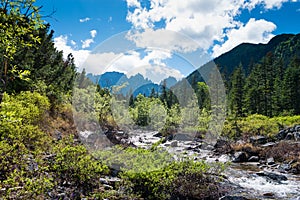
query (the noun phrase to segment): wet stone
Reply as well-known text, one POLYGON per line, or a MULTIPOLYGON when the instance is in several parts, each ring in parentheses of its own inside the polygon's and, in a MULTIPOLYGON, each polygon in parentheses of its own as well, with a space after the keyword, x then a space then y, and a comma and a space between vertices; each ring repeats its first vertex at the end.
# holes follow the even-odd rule
POLYGON ((234 158, 233 162, 237 162, 235 163, 242 162, 246 162, 248 160, 247 157, 246 153, 244 152, 237 152, 234 154, 234 158))
POLYGON ((248 162, 258 162, 259 161, 259 157, 257 156, 251 156, 248 160, 248 162))
POLYGON ((267 163, 268 165, 272 165, 275 164, 274 158, 272 157, 267 159, 267 163))

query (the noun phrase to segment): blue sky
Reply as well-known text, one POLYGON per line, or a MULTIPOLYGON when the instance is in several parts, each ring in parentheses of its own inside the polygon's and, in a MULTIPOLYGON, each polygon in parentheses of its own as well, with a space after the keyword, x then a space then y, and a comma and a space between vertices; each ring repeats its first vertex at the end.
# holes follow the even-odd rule
POLYGON ((97 0, 37 0, 37 5, 43 5, 42 14, 47 15, 55 11, 51 17, 45 18, 55 32, 54 41, 57 48, 64 51, 65 55, 72 52, 79 70, 85 67, 88 72, 99 74, 105 71, 121 71, 132 75, 136 73, 147 74, 156 74, 156 78, 164 78, 169 75, 178 78, 186 75, 207 61, 226 52, 242 42, 261 43, 266 43, 275 35, 285 33, 300 33, 300 2, 296 0, 233 0, 226 1, 220 0, 97 0))

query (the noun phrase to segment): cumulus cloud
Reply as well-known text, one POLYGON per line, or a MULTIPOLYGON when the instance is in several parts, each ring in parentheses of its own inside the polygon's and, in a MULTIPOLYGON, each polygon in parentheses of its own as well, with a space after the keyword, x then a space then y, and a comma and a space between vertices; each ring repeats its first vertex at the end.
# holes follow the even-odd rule
POLYGON ((68 54, 72 53, 74 57, 75 61, 75 65, 80 68, 82 68, 82 66, 88 56, 89 56, 90 52, 91 51, 85 50, 77 50, 73 49, 69 44, 68 46, 68 37, 66 36, 61 35, 61 36, 54 38, 54 42, 55 46, 59 51, 63 51, 64 59, 66 59, 68 54))
POLYGON ((213 49, 213 56, 216 57, 230 50, 236 46, 240 44, 245 42, 252 43, 266 43, 274 36, 272 33, 276 28, 275 24, 262 19, 258 20, 251 18, 246 25, 242 26, 238 28, 229 30, 227 34, 228 40, 224 43, 220 45, 215 45, 213 49))
POLYGON ((92 20, 88 17, 84 18, 78 20, 82 23, 85 22, 92 20))
POLYGON ((83 49, 88 48, 89 48, 92 43, 94 43, 94 38, 96 37, 97 33, 97 31, 95 30, 91 30, 90 32, 91 38, 85 40, 81 40, 82 46, 83 49))
POLYGON ((91 30, 90 33, 92 38, 95 38, 97 34, 97 31, 95 30, 91 30))
MULTIPOLYGON (((236 18, 245 9, 251 10, 258 6, 263 6, 266 10, 271 9, 279 9, 283 3, 295 0, 234 0, 230 1, 218 0, 191 0, 187 1, 177 0, 150 0, 150 6, 146 7, 137 0, 127 0, 128 12, 127 17, 127 21, 131 23, 135 31, 130 32, 132 35, 130 39, 134 41, 139 47, 145 47, 146 45, 159 45, 163 47, 172 46, 175 51, 187 52, 192 51, 196 48, 200 48, 204 50, 208 50, 214 46, 216 42, 221 43, 226 42, 227 38, 232 37, 229 34, 244 27, 243 33, 247 35, 252 34, 245 31, 254 31, 249 27, 252 23, 246 25, 236 18), (183 41, 182 42, 170 34, 167 38, 160 34, 160 30, 167 30, 181 33, 193 38, 197 43, 190 46, 183 41), (158 36, 157 40, 153 42, 150 33, 158 36), (157 27, 156 23, 164 24, 162 27, 157 27), (158 44, 153 43, 157 41, 158 44)), ((274 30, 269 22, 267 28, 260 26, 261 30, 257 30, 261 35, 250 41, 258 42, 265 41, 270 38, 271 34, 265 34, 274 30)), ((245 37, 243 42, 249 41, 249 38, 245 37)), ((255 24, 263 23, 260 21, 255 24)), ((240 36, 238 39, 243 40, 240 36)))

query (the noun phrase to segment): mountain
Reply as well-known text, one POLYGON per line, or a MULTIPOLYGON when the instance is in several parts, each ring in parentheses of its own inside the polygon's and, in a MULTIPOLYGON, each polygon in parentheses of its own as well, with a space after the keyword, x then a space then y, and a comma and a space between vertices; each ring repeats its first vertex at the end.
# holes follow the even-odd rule
POLYGON ((162 86, 165 82, 167 88, 169 88, 176 84, 177 82, 176 78, 172 77, 169 77, 163 80, 162 80, 160 84, 156 84, 147 78, 146 78, 142 75, 138 73, 138 74, 128 77, 124 73, 116 72, 105 72, 104 74, 100 75, 94 75, 90 73, 86 75, 93 83, 97 83, 103 88, 107 88, 111 89, 114 86, 123 86, 119 92, 125 96, 133 94, 134 97, 138 95, 139 94, 143 94, 146 96, 150 96, 152 92, 153 89, 155 93, 160 94, 162 90, 162 86))
POLYGON ((121 85, 127 81, 129 81, 128 80, 127 76, 123 73, 117 72, 107 72, 101 75, 94 75, 90 73, 86 75, 93 83, 98 83, 102 87, 110 88, 113 86, 117 85, 121 85))
POLYGON ((164 85, 168 88, 171 88, 173 86, 177 83, 177 79, 173 77, 169 77, 165 79, 160 82, 160 85, 166 84, 164 85))
MULTIPOLYGON (((241 64, 247 76, 250 72, 253 65, 260 63, 263 57, 267 55, 267 53, 272 53, 278 60, 281 59, 285 68, 292 57, 296 55, 300 56, 300 34, 295 35, 293 34, 282 34, 274 37, 266 44, 257 44, 243 43, 237 46, 231 50, 225 53, 214 59, 210 62, 200 67, 200 71, 206 68, 215 63, 226 80, 228 80, 235 68, 241 64)), ((203 79, 199 74, 199 70, 196 70, 186 77, 187 79, 193 86, 196 82, 203 81, 203 79)))

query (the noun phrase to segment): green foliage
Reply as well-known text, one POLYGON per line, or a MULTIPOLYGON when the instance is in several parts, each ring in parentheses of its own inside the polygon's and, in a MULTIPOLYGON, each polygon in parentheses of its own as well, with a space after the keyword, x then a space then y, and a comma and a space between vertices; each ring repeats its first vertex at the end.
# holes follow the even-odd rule
POLYGON ((207 109, 211 108, 210 107, 209 90, 208 86, 203 82, 199 82, 198 81, 197 86, 195 91, 198 99, 198 104, 200 109, 206 108, 207 109))
POLYGON ((43 27, 44 25, 39 13, 39 9, 34 4, 36 0, 31 0, 21 1, 13 0, 7 1, 2 0, 0 10, 0 24, 1 28, 0 35, 0 54, 3 55, 1 59, 0 78, 3 85, 1 88, 1 92, 5 92, 8 85, 8 82, 16 78, 25 79, 27 75, 31 72, 25 68, 25 70, 22 65, 13 63, 15 59, 15 55, 19 49, 23 49, 30 48, 40 43, 40 38, 35 34, 38 29, 43 27))
POLYGON ((239 66, 239 67, 235 69, 231 78, 231 88, 229 94, 229 104, 231 112, 240 117, 243 116, 244 100, 244 92, 245 78, 242 69, 242 65, 239 66))
MULTIPOLYGON (((96 157, 103 161, 116 170, 121 170, 121 175, 122 181, 119 186, 125 189, 126 194, 135 194, 148 199, 167 199, 172 196, 176 195, 175 190, 181 187, 195 186, 199 184, 194 180, 190 180, 181 185, 178 181, 184 177, 191 174, 201 177, 196 181, 202 181, 207 178, 209 173, 218 174, 225 169, 225 165, 221 164, 208 164, 203 161, 197 162, 187 159, 179 162, 174 160, 173 156, 166 151, 158 147, 155 147, 151 150, 130 148, 124 149, 121 147, 114 147, 113 149, 105 151, 100 151, 96 153, 96 157)), ((206 185, 211 184, 216 184, 216 180, 211 179, 207 182, 201 182, 203 183, 201 192, 207 195, 211 193, 206 185)))
POLYGON ((87 150, 84 146, 78 145, 72 145, 61 142, 54 148, 54 152, 56 153, 55 160, 52 166, 52 170, 59 176, 62 181, 67 180, 71 182, 76 185, 81 186, 87 187, 87 184, 91 184, 93 182, 90 180, 97 180, 102 173, 108 173, 108 168, 95 159, 89 154, 88 154, 87 150))
MULTIPOLYGON (((193 187, 197 184, 199 189, 199 182, 202 182, 202 187, 206 189, 201 190, 202 195, 208 195, 212 193, 207 186, 209 184, 216 184, 216 180, 211 179, 207 182, 203 181, 206 177, 205 173, 211 172, 219 175, 221 167, 223 169, 225 168, 219 166, 214 168, 203 162, 194 162, 190 160, 185 161, 177 162, 171 162, 166 166, 151 172, 143 171, 145 172, 127 171, 122 174, 122 177, 125 182, 124 184, 126 189, 131 192, 136 193, 142 197, 149 199, 168 199, 172 197, 176 197, 180 196, 176 192, 177 188, 186 187, 193 187), (181 182, 186 176, 192 174, 201 177, 197 180, 190 180, 185 182, 181 182)), ((198 196, 194 196, 195 199, 198 196)))
POLYGON ((0 125, 0 134, 1 140, 5 140, 12 144, 16 143, 20 143, 30 149, 40 148, 40 146, 44 141, 46 134, 42 133, 37 124, 42 120, 45 113, 49 107, 49 102, 47 98, 35 92, 34 93, 28 92, 21 92, 19 95, 11 96, 4 94, 3 102, 1 103, 0 118, 1 118, 0 125))

